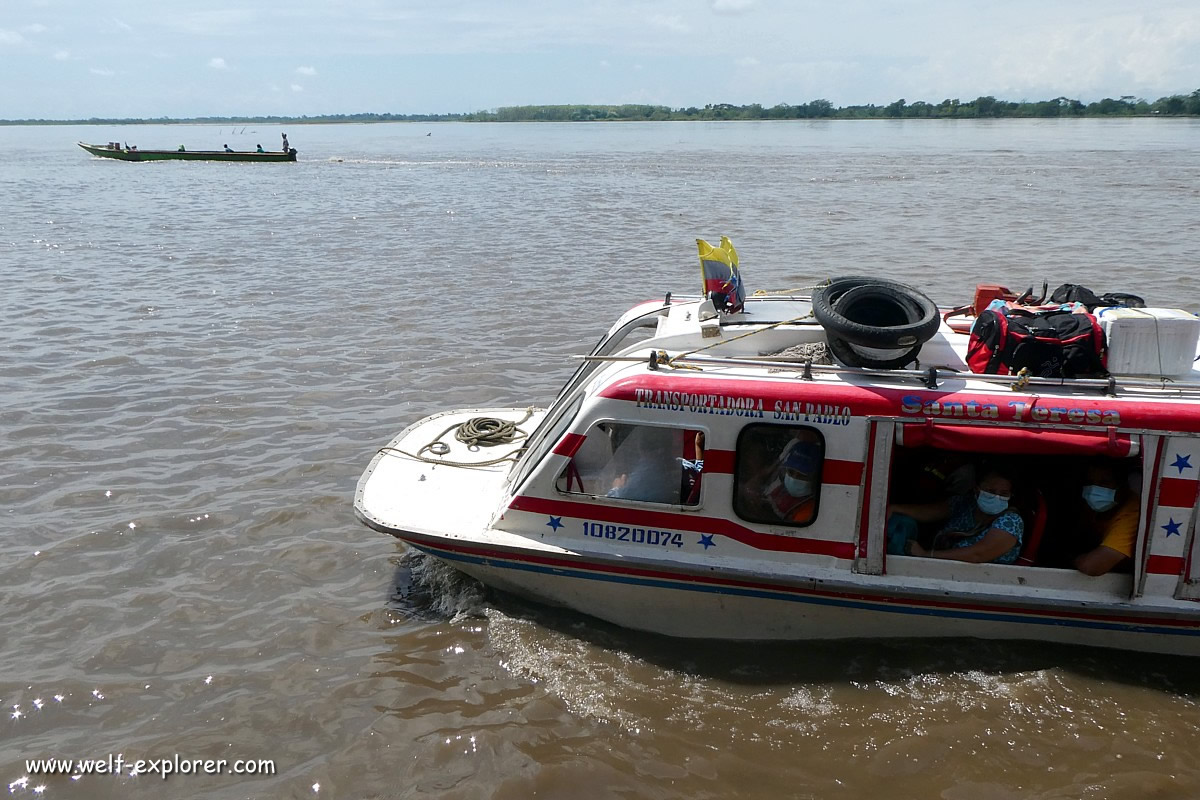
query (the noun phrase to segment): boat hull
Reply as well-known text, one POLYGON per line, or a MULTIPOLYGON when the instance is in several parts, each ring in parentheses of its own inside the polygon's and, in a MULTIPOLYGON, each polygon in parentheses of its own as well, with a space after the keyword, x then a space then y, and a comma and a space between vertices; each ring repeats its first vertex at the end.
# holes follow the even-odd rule
MULTIPOLYGON (((926 372, 817 366, 805 354, 825 337, 822 330, 782 324, 811 317, 809 303, 746 300, 751 331, 741 318, 720 323, 700 300, 636 306, 618 320, 539 420, 532 417, 511 469, 466 462, 487 457, 441 439, 467 422, 471 412, 449 412, 414 423, 377 454, 360 481, 354 507, 360 519, 496 588, 627 627, 669 636, 721 640, 794 640, 946 637, 1034 641, 1200 657, 1200 541, 1195 535, 1200 486, 1200 378, 1165 389, 1134 382, 1120 391, 1102 381, 997 388, 995 376, 966 372, 967 338, 942 326, 926 372), (1021 487, 1041 503, 1014 499, 1025 532, 1016 564, 940 552, 933 559, 889 548, 889 516, 899 499, 968 493, 918 482, 943 450, 967 464, 1002 463, 1024 470, 1021 487), (1074 475, 1092 463, 1111 468, 1140 501, 1129 564, 1100 575, 1072 568, 1068 559, 1104 532, 1079 515, 1074 475), (763 476, 780 473, 786 442, 801 442, 823 453, 810 517, 798 520, 755 499, 777 497, 763 476), (724 355, 686 356, 727 336, 724 355), (672 350, 685 353, 679 365, 661 359, 672 350), (747 345, 750 332, 779 339, 747 345), (653 327, 650 340, 633 334, 653 327)), ((492 415, 516 423, 515 410, 497 410, 492 415)))
POLYGON ((97 157, 133 162, 174 160, 181 161, 229 161, 271 163, 296 161, 296 150, 271 152, 233 151, 235 152, 217 151, 122 150, 115 150, 102 146, 78 143, 80 147, 97 157))
POLYGON ((942 592, 875 591, 860 584, 813 579, 788 581, 729 571, 685 571, 659 564, 556 557, 486 548, 393 530, 388 532, 487 585, 546 604, 568 608, 623 627, 679 638, 757 641, 783 641, 890 638, 969 638, 1036 641, 1186 656, 1200 656, 1200 624, 1166 611, 1123 605, 1099 606, 1023 604, 976 597, 959 601, 942 592))

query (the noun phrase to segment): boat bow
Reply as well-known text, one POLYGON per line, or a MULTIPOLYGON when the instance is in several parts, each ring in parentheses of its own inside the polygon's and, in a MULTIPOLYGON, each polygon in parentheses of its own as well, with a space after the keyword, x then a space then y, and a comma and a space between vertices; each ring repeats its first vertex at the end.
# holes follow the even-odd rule
POLYGON ((378 452, 356 486, 355 509, 358 518, 373 529, 392 534, 411 533, 459 538, 476 538, 488 527, 498 507, 512 463, 524 449, 526 436, 541 420, 546 412, 532 409, 467 409, 436 414, 412 424, 378 452), (511 426, 511 436, 497 435, 493 444, 465 441, 455 432, 464 430, 474 434, 481 419, 498 424, 482 426, 487 430, 511 426))

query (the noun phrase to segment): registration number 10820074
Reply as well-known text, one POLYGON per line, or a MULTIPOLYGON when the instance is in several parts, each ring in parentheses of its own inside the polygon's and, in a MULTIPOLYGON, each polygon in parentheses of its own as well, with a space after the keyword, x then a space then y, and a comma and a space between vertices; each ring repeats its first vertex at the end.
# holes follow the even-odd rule
POLYGON ((683 548, 682 533, 586 521, 582 523, 584 535, 589 537, 656 546, 683 548))

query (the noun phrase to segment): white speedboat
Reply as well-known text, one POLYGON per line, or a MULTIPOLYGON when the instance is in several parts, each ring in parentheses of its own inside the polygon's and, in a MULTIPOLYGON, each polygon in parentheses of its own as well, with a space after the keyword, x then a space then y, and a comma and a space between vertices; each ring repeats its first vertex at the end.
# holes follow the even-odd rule
POLYGON ((469 409, 441 413, 410 425, 374 456, 356 488, 355 511, 363 523, 449 563, 487 585, 632 628, 673 636, 739 640, 941 637, 1041 640, 1151 652, 1200 655, 1200 546, 1195 531, 1200 455, 1200 373, 1193 370, 1200 319, 1161 308, 1111 312, 1120 324, 1106 325, 1109 376, 1069 378, 971 372, 971 327, 935 308, 931 324, 921 294, 883 281, 849 280, 869 319, 855 322, 843 295, 822 288, 806 296, 751 296, 738 308, 720 293, 639 304, 616 321, 547 409, 469 409), (935 545, 888 552, 889 511, 898 503, 929 499, 951 466, 968 467, 982 458, 1006 463, 1016 479, 1009 506, 1024 522, 1017 561, 976 563, 926 555, 935 545), (1120 473, 1138 512, 1132 556, 1105 575, 1084 575, 1070 560, 1088 531, 1078 529, 1076 471, 1097 462, 1120 473), (888 302, 909 313, 889 318, 888 302), (775 472, 787 462, 800 472, 775 472))

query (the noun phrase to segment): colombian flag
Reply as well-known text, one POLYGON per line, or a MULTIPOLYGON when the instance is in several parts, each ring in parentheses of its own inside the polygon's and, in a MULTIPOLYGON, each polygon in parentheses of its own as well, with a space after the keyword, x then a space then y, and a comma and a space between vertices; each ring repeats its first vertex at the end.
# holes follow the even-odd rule
POLYGON ((745 293, 738 267, 738 255, 728 237, 722 236, 719 247, 714 247, 704 240, 697 240, 705 296, 712 298, 717 309, 726 313, 743 312, 745 293))

